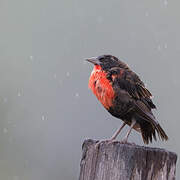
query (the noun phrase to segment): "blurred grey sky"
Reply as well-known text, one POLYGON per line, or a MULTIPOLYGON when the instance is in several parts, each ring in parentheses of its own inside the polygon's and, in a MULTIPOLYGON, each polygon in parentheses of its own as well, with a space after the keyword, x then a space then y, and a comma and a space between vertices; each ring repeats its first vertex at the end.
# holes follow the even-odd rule
MULTIPOLYGON (((0 0, 0 107, 0 179, 7 180, 63 180, 78 179, 79 173, 79 164, 81 156, 81 144, 85 138, 103 139, 111 136, 122 122, 109 114, 100 104, 88 88, 88 79, 93 66, 84 62, 84 58, 106 54, 112 54, 124 61, 140 76, 154 96, 154 101, 157 106, 158 110, 154 112, 158 120, 171 139, 167 142, 156 142, 149 146, 161 147, 180 154, 179 129, 180 123, 179 119, 180 77, 179 67, 180 63, 180 22, 179 0, 153 0, 149 1, 139 0, 134 1, 128 0, 95 1, 51 0, 33 0, 29 1, 19 0, 14 1, 8 0, 0 0)), ((128 140, 142 145, 142 137, 134 131, 128 140)), ((178 163, 177 168, 177 179, 180 179, 180 168, 178 163)), ((125 129, 119 139, 126 133, 125 129)))

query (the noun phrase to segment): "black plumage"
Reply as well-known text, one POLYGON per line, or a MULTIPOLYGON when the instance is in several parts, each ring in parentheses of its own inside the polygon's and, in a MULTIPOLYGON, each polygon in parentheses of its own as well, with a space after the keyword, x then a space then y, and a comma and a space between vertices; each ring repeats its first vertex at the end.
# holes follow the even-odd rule
POLYGON ((158 122, 153 115, 152 110, 156 108, 151 98, 152 96, 149 90, 145 87, 144 83, 140 80, 139 76, 128 67, 128 65, 121 61, 117 58, 113 56, 109 55, 104 55, 96 58, 97 63, 93 63, 102 67, 102 71, 106 72, 106 77, 110 82, 112 86, 115 93, 115 97, 114 97, 112 106, 107 109, 112 115, 123 120, 127 124, 128 124, 130 127, 134 119, 135 123, 132 127, 133 128, 142 134, 143 141, 147 144, 153 140, 151 139, 157 140, 156 136, 157 134, 163 140, 167 140, 168 137, 158 122))

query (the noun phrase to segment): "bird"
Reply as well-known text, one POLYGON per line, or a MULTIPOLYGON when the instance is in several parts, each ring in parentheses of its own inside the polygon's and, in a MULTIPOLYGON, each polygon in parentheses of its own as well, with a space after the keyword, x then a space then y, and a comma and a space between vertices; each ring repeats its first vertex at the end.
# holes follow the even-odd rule
POLYGON ((125 137, 121 142, 124 143, 128 143, 128 138, 132 130, 133 129, 140 133, 142 137, 144 144, 152 143, 153 138, 157 142, 157 135, 163 141, 168 140, 168 136, 158 122, 153 114, 152 110, 157 108, 156 107, 152 100, 152 95, 150 91, 146 88, 143 82, 136 73, 131 70, 128 65, 120 60, 116 57, 112 55, 100 55, 102 56, 87 58, 86 60, 94 65, 93 71, 92 71, 90 76, 88 85, 91 90, 107 111, 113 116, 123 121, 123 123, 117 131, 113 135, 108 141, 111 142, 115 141, 115 140, 125 126, 128 125, 129 129, 125 137))

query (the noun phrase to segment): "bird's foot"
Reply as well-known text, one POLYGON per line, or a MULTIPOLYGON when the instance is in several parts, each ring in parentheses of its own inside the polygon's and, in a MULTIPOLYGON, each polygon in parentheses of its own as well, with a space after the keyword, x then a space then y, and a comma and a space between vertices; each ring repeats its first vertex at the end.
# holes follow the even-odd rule
POLYGON ((128 142, 126 138, 121 141, 119 142, 123 144, 136 145, 136 144, 132 142, 133 143, 128 142))
POLYGON ((98 148, 100 144, 104 142, 108 144, 110 144, 114 142, 119 142, 113 139, 104 139, 106 140, 101 140, 96 143, 95 147, 98 148))

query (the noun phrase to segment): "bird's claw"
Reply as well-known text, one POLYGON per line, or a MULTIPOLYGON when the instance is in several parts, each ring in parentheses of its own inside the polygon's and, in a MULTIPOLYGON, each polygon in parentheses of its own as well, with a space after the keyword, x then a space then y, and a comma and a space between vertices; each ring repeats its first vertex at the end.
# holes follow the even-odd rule
POLYGON ((132 145, 136 145, 136 144, 132 142, 133 143, 128 142, 127 139, 123 139, 123 140, 119 142, 122 144, 127 144, 132 145))
POLYGON ((106 140, 101 140, 96 143, 95 148, 98 148, 100 144, 104 142, 108 144, 108 145, 115 142, 119 142, 113 139, 104 139, 106 140))

